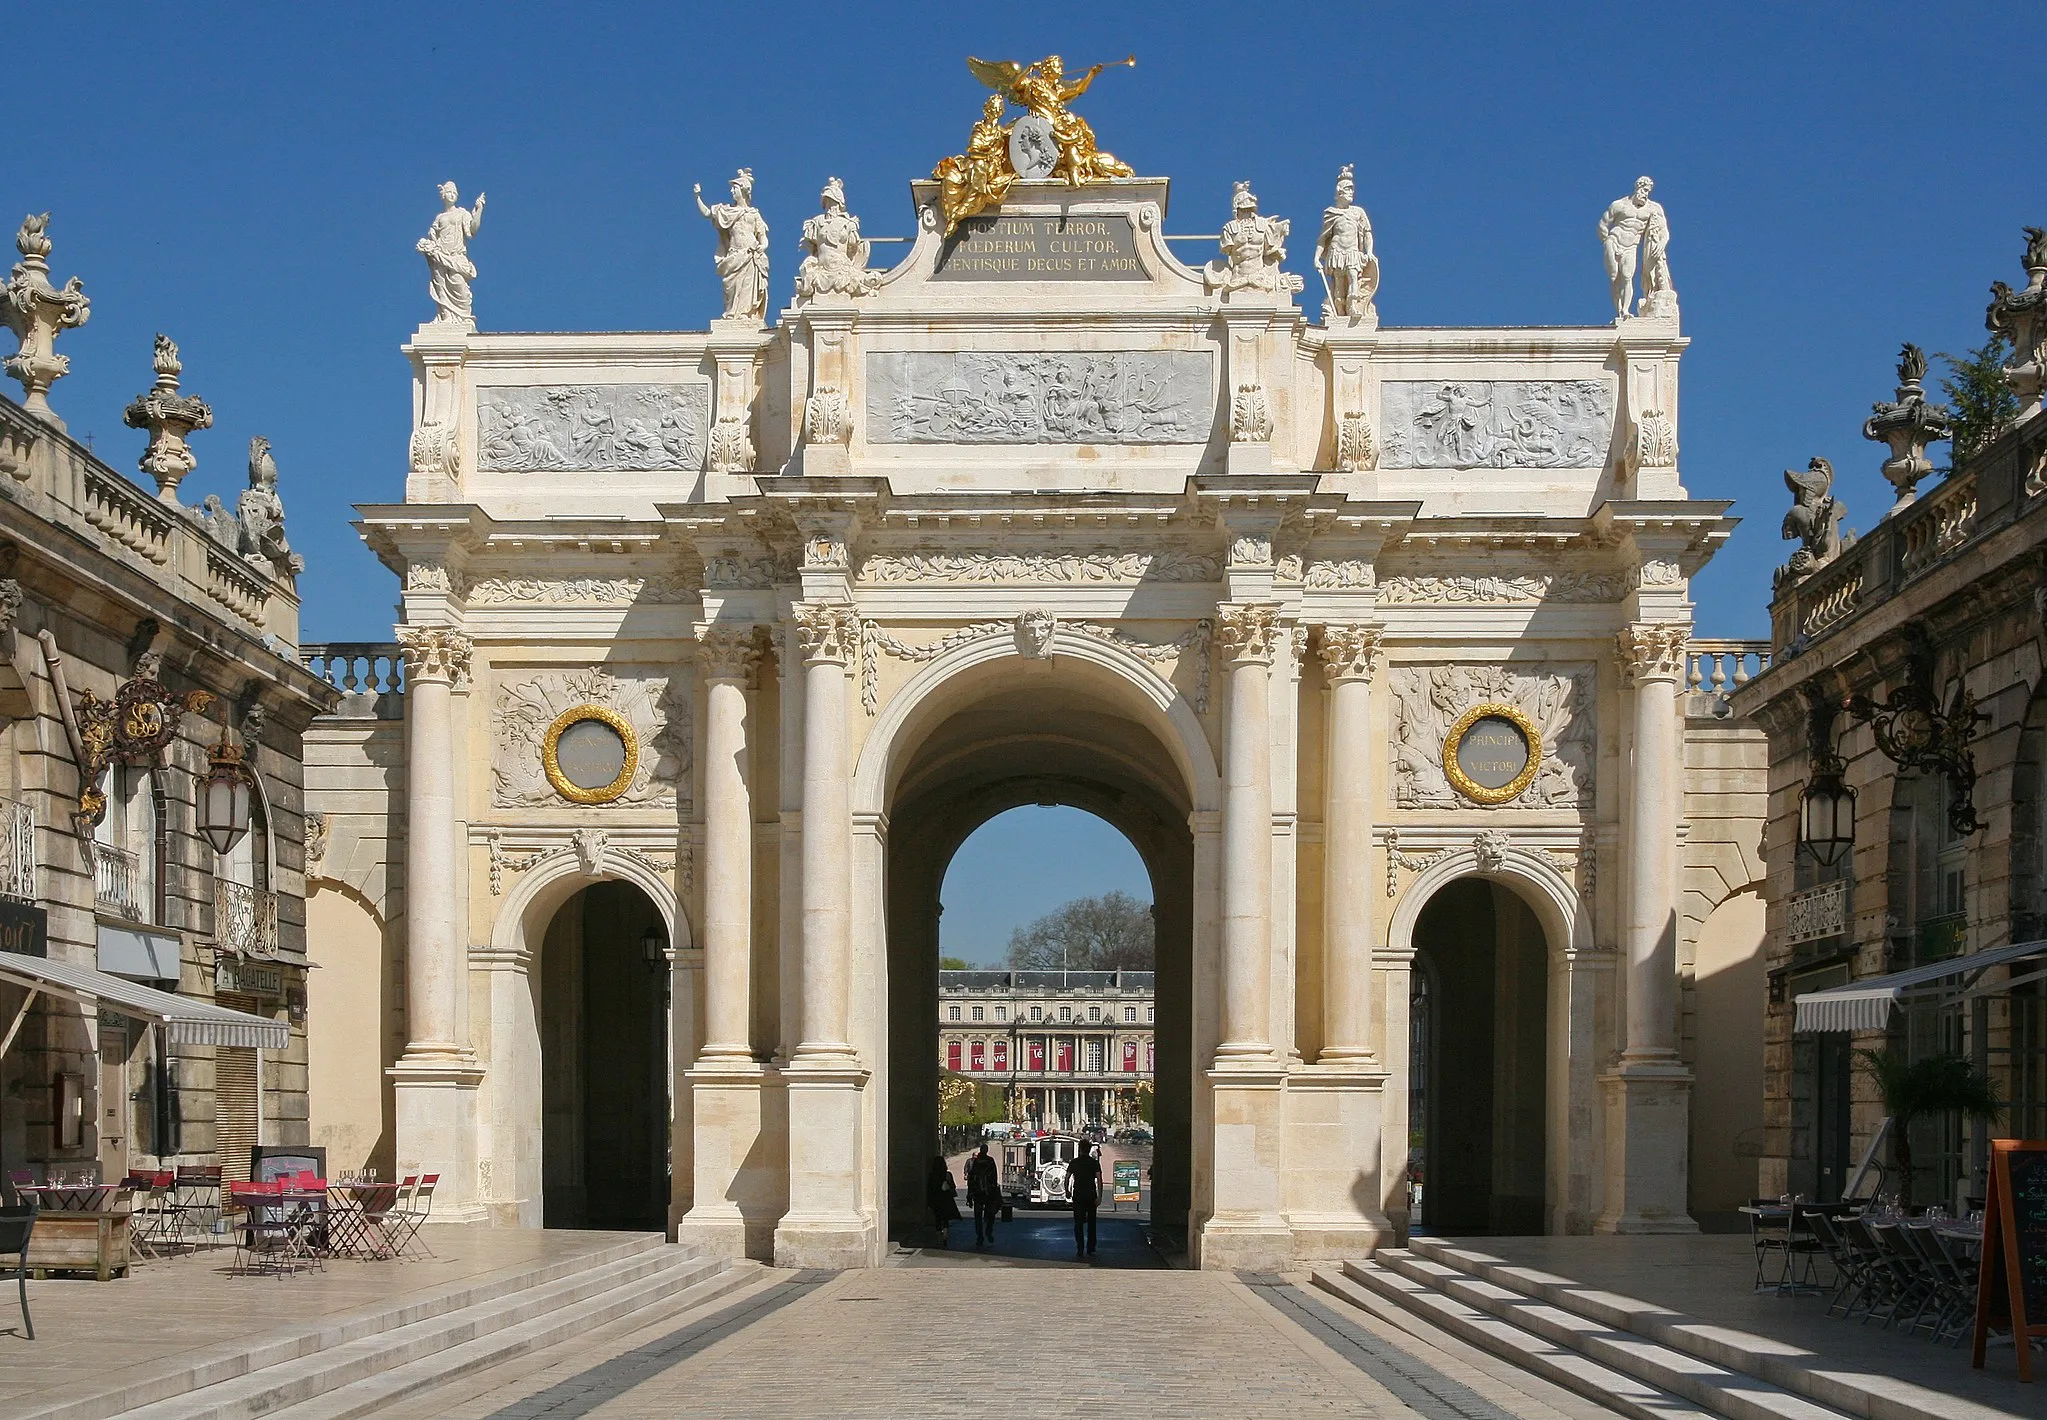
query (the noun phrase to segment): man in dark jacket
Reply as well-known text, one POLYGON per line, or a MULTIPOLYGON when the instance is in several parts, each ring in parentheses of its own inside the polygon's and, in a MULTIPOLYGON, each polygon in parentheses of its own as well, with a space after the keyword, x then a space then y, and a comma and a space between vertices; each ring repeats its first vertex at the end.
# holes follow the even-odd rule
POLYGON ((1001 1204, 1001 1190, 997 1165, 990 1155, 987 1144, 983 1141, 976 1154, 968 1161, 966 1172, 969 1201, 974 1213, 977 1247, 984 1247, 994 1242, 996 1222, 1001 1204))
POLYGON ((1084 1141, 1080 1144, 1078 1155, 1068 1166, 1069 1190, 1073 1211, 1077 1253, 1093 1256, 1096 1251, 1096 1217, 1101 1187, 1102 1170, 1100 1162, 1094 1155, 1092 1144, 1084 1141))

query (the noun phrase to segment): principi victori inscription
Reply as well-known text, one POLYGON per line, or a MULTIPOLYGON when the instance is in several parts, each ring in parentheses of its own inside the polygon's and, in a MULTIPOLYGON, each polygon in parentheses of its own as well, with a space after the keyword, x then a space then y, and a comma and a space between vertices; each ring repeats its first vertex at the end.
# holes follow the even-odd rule
POLYGON ((1110 281, 1147 279, 1137 255, 1132 224, 1123 216, 997 215, 968 219, 941 251, 932 279, 944 281, 1110 281))

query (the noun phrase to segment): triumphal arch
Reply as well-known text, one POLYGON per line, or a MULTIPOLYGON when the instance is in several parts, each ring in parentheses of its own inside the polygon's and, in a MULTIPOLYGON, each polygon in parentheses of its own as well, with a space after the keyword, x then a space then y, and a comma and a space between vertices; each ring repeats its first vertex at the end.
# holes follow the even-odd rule
POLYGON ((397 1168, 442 1170, 444 1207, 509 1223, 619 1217, 621 1179, 687 1240, 798 1265, 872 1265, 918 1213, 935 1135, 938 893, 951 852, 988 817, 1022 804, 1074 804, 1122 828, 1151 871, 1159 930, 1156 1213, 1204 1267, 1262 1268, 1370 1250, 1409 1221, 1411 1140, 1427 1134, 1440 1201, 1494 1225, 1565 1231, 1685 1229, 1688 1072, 1680 1050, 1681 954, 1701 912, 1685 895, 1703 834, 1686 805, 1700 758, 1688 722, 1689 579, 1731 529, 1726 502, 1693 500, 1678 469, 1680 327, 1665 215, 1644 181, 1599 220, 1614 307, 1586 250, 1587 327, 1391 328, 1378 320, 1379 256, 1348 167, 1320 223, 1279 220, 1240 182, 1220 239, 1171 236, 1167 184, 1106 153, 1072 106, 1091 78, 1045 64, 976 66, 995 93, 964 149, 909 186, 915 236, 893 247, 867 239, 834 178, 804 228, 792 304, 769 320, 769 237, 745 170, 702 215, 716 227, 726 312, 704 332, 485 333, 470 312, 484 214, 448 189, 424 251, 438 313, 406 346, 416 377, 406 502, 361 508, 367 540, 403 580, 403 754, 309 767, 329 878, 342 882, 390 845, 379 884, 403 877, 403 1048, 388 1071, 397 1168), (385 822, 353 783, 396 789, 385 822), (642 1111, 603 1163, 590 1149, 642 1111))

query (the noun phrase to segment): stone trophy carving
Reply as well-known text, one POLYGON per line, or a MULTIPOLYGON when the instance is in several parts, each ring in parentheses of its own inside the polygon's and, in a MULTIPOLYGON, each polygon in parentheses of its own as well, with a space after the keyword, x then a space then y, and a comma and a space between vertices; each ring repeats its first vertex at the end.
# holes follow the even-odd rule
POLYGON ((14 241, 22 259, 12 268, 0 306, 0 315, 19 340, 19 349, 4 361, 5 372, 23 385, 25 411, 61 430, 65 426, 48 403, 47 394, 55 380, 69 373, 68 357, 55 353, 55 340, 63 330, 81 327, 89 318, 90 303, 75 275, 59 289, 50 283, 48 257, 53 247, 47 233, 51 213, 26 215, 14 241))
POLYGON ((998 352, 895 351, 869 353, 866 368, 866 428, 873 443, 1010 444, 1192 443, 1206 441, 1212 420, 1210 356, 1193 352, 1120 352, 1097 354, 1041 354, 998 352))
POLYGON ((679 792, 686 794, 693 762, 692 717, 684 681, 667 682, 650 666, 645 676, 618 676, 600 668, 541 672, 499 682, 494 705, 493 804, 498 807, 553 806, 561 802, 545 771, 541 745, 548 729, 564 711, 591 703, 610 709, 629 723, 642 749, 632 781, 613 803, 640 806, 672 805, 679 792))
POLYGON ((1522 711, 1539 731, 1541 763, 1530 785, 1510 804, 1524 808, 1578 808, 1592 805, 1596 753, 1594 671, 1590 665, 1551 666, 1545 673, 1525 674, 1494 665, 1394 665, 1388 678, 1393 699, 1395 802, 1402 808, 1470 807, 1470 803, 1452 788, 1441 763, 1446 739, 1456 720, 1472 707, 1489 703, 1510 705, 1522 711))
POLYGON ((1325 286, 1324 322, 1340 319, 1369 321, 1377 318, 1373 299, 1380 280, 1379 262, 1374 252, 1372 226, 1363 208, 1356 205, 1352 164, 1341 167, 1335 190, 1335 203, 1325 210, 1315 252, 1315 262, 1325 286))
POLYGON ((821 213, 805 220, 799 242, 807 254, 796 272, 795 291, 799 303, 823 295, 836 294, 856 297, 871 294, 881 282, 881 273, 867 269, 872 244, 861 237, 859 219, 847 210, 842 181, 836 176, 829 178, 821 193, 821 213))
POLYGON ((1611 390, 1602 380, 1517 381, 1389 381, 1381 386, 1385 440, 1379 466, 1386 468, 1599 468, 1605 463, 1612 433, 1614 402, 1611 390))
POLYGON ((1986 329, 2012 343, 2012 354, 2003 371, 2006 382, 2019 402, 2018 421, 2029 417, 2042 407, 2043 390, 2047 390, 2047 228, 2025 227, 2026 245, 2022 263, 2029 279, 2025 288, 2017 293, 2002 281, 1992 283, 1992 299, 1986 314, 1986 329))
POLYGON ((1678 313, 1677 296, 1672 286, 1668 262, 1669 228, 1665 209, 1650 197, 1654 184, 1648 176, 1638 177, 1631 194, 1615 200, 1601 215, 1597 227, 1616 310, 1616 323, 1635 317, 1676 319, 1678 313), (1639 259, 1643 294, 1633 313, 1630 309, 1639 259))
POLYGON ((1916 500, 1916 483, 1932 471, 1932 462, 1925 457, 1927 443, 1952 437, 1951 413, 1945 408, 1925 401, 1923 382, 1927 366, 1924 354, 1916 345, 1905 343, 1900 353, 1894 402, 1877 402, 1863 429, 1864 438, 1888 445, 1892 456, 1882 464, 1882 472, 1897 492, 1892 512, 1916 500))
POLYGON ((750 169, 740 168, 730 184, 731 203, 708 205, 702 199, 700 184, 693 187, 698 211, 718 229, 718 251, 713 264, 724 285, 724 319, 763 322, 767 311, 769 262, 768 245, 769 229, 762 214, 752 205, 753 176, 750 169))
POLYGON ((148 432, 149 440, 138 467, 156 480, 160 502, 177 505, 176 486, 196 467, 197 460, 186 440, 190 433, 212 427, 213 415, 209 405, 199 397, 183 395, 178 391, 182 364, 176 344, 160 332, 155 337, 153 365, 157 377, 151 389, 136 397, 124 410, 124 424, 148 432))
POLYGON ((1777 570, 1775 581, 1781 586, 1786 580, 1799 581, 1833 560, 1843 548, 1838 529, 1845 510, 1830 493, 1834 472, 1828 459, 1815 456, 1804 471, 1786 470, 1783 477, 1795 501, 1782 520, 1781 537, 1800 542, 1785 566, 1777 570))
POLYGON ((278 473, 267 438, 256 436, 251 439, 248 471, 249 485, 238 497, 235 516, 239 526, 235 549, 246 558, 284 578, 294 577, 304 570, 304 558, 291 550, 285 536, 285 511, 277 492, 278 473))
POLYGON ((478 464, 486 472, 584 472, 697 471, 703 467, 711 390, 706 382, 670 384, 542 386, 485 386, 478 391, 478 464))
POLYGON ((1290 232, 1290 220, 1261 215, 1248 181, 1236 182, 1232 200, 1233 215, 1220 232, 1221 258, 1204 267, 1204 283, 1209 291, 1227 296, 1240 290, 1281 296, 1303 290, 1303 278, 1281 270, 1286 255, 1285 242, 1290 232))
POLYGON ((444 207, 415 247, 423 254, 430 269, 430 296, 437 310, 431 327, 463 331, 475 330, 471 286, 478 274, 466 247, 479 231, 486 198, 479 192, 472 209, 465 210, 458 204, 459 192, 455 182, 443 182, 438 189, 444 207))

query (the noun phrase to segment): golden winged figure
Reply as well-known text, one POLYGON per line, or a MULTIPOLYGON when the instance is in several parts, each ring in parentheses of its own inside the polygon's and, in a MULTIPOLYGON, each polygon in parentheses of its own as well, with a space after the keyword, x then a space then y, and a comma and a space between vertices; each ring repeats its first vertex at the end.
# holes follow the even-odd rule
MULTIPOLYGON (((1018 177, 1009 155, 1010 126, 1002 122, 1006 102, 1012 102, 1047 123, 1058 157, 1049 175, 1075 186, 1102 179, 1133 176, 1133 169, 1099 148, 1090 125, 1066 105, 1083 95, 1108 64, 1097 64, 1068 82, 1060 56, 1054 54, 1028 67, 1012 61, 986 61, 971 57, 966 61, 975 78, 994 91, 970 137, 966 153, 941 160, 932 174, 940 183, 946 235, 949 239, 961 221, 1000 203, 1018 177)), ((1134 55, 1120 64, 1135 67, 1134 55)))

